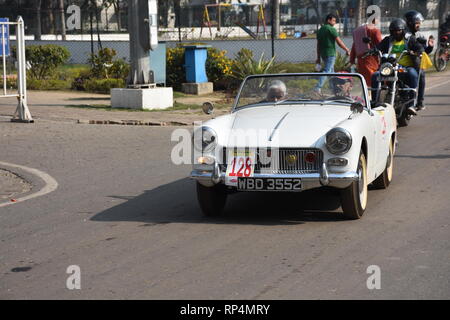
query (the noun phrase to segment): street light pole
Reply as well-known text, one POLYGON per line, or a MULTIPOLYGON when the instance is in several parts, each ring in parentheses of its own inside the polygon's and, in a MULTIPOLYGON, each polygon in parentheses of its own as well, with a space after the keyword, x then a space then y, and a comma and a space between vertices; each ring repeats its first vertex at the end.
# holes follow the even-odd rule
POLYGON ((136 86, 150 84, 150 47, 147 46, 146 38, 150 38, 149 33, 148 10, 147 13, 147 18, 145 17, 146 5, 150 2, 147 0, 129 0, 129 10, 128 14, 129 20, 130 48, 131 67, 130 74, 128 81, 128 86, 136 86))

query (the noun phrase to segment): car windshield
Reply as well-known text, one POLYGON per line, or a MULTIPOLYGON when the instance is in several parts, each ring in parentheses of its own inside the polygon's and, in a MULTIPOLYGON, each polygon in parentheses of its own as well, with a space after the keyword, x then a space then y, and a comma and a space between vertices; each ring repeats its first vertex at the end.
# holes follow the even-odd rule
POLYGON ((307 74, 295 74, 260 76, 252 76, 245 81, 236 101, 236 108, 248 106, 280 105, 293 104, 318 103, 324 103, 338 104, 350 106, 353 102, 358 102, 367 107, 363 84, 360 76, 343 73, 335 74, 320 74, 315 75, 307 74))

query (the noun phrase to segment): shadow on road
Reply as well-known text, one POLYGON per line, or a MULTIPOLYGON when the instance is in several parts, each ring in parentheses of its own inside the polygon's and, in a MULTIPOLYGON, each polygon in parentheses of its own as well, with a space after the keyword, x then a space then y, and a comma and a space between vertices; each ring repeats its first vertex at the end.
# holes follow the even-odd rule
POLYGON ((71 98, 67 99, 69 101, 108 101, 108 102, 110 101, 110 97, 79 97, 75 98, 71 98))
POLYGON ((195 182, 186 178, 146 191, 142 195, 135 197, 123 195, 111 195, 110 198, 126 200, 126 202, 106 210, 94 216, 91 220, 100 222, 113 221, 121 221, 141 222, 147 225, 177 223, 245 224, 264 225, 283 225, 302 224, 306 222, 346 221, 341 214, 339 197, 333 189, 311 190, 300 193, 238 193, 230 195, 223 216, 211 218, 203 216, 197 202, 195 182))
POLYGON ((428 98, 443 97, 450 97, 450 95, 442 94, 427 94, 426 97, 428 98))
POLYGON ((435 155, 395 155, 395 158, 404 158, 421 159, 450 159, 450 155, 442 154, 439 154, 435 155))

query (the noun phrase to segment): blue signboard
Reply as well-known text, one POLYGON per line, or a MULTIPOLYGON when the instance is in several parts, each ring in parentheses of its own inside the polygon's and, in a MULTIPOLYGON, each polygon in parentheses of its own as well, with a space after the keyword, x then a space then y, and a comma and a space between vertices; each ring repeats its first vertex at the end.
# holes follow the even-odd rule
POLYGON ((0 18, 0 56, 3 56, 4 52, 3 51, 3 47, 5 47, 5 55, 8 56, 10 55, 10 47, 9 30, 9 26, 8 24, 4 24, 1 22, 9 22, 9 18, 0 18), (2 34, 2 30, 4 30, 3 36, 2 34))

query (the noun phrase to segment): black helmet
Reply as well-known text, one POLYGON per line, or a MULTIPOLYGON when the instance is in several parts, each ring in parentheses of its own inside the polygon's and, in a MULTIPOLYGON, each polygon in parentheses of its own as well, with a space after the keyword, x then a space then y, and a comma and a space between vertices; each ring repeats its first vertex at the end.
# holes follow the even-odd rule
POLYGON ((424 19, 423 15, 419 12, 415 10, 411 10, 411 11, 406 12, 404 16, 406 21, 408 25, 410 24, 414 24, 417 22, 423 22, 424 20, 424 19))
POLYGON ((406 23, 403 19, 397 18, 390 23, 389 28, 390 32, 401 30, 405 30, 406 28, 406 23))

